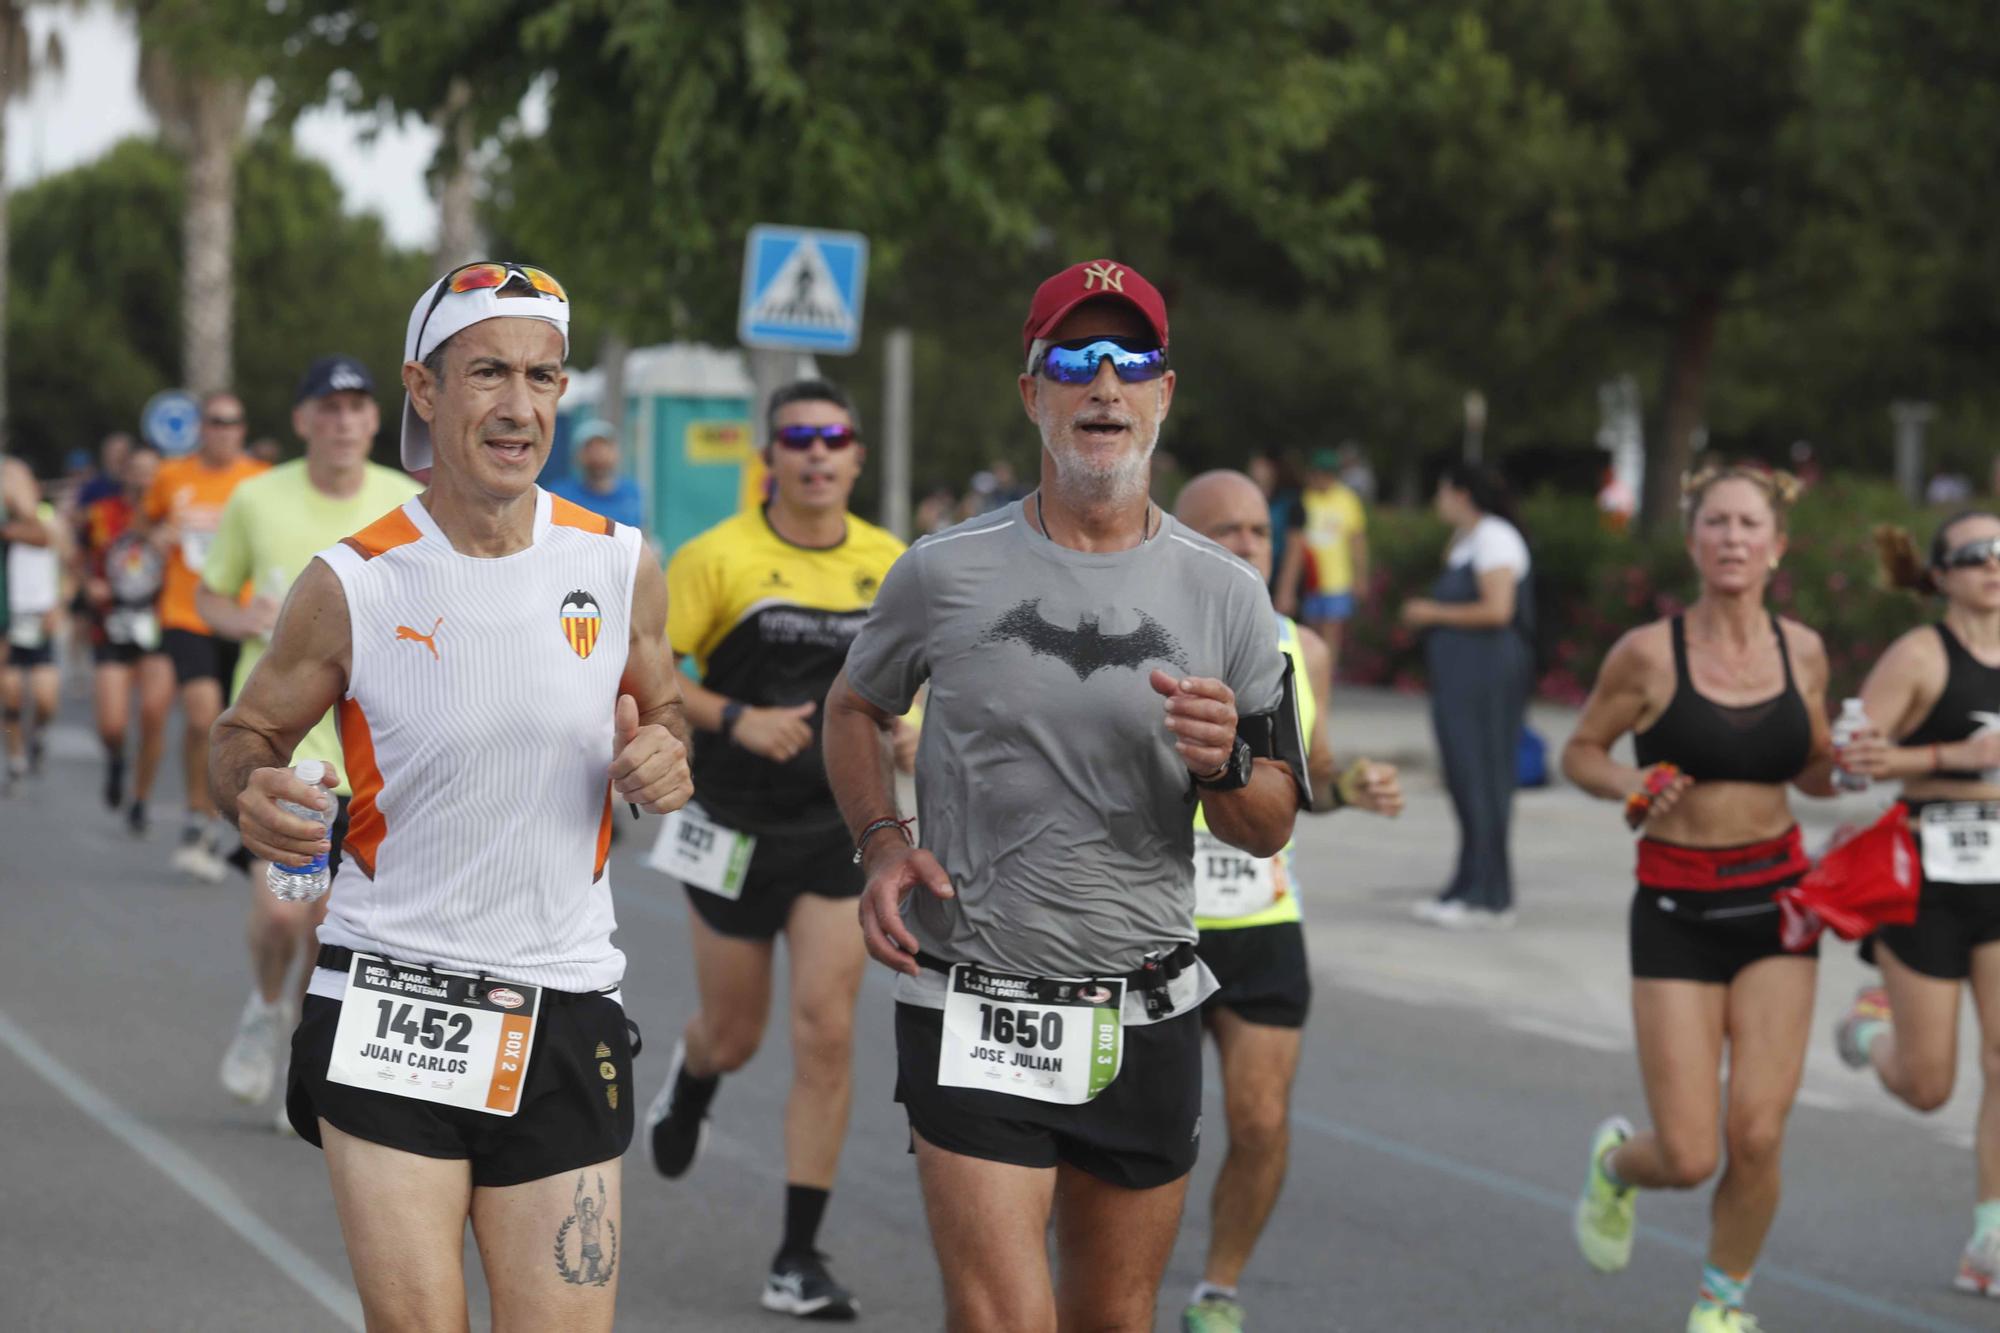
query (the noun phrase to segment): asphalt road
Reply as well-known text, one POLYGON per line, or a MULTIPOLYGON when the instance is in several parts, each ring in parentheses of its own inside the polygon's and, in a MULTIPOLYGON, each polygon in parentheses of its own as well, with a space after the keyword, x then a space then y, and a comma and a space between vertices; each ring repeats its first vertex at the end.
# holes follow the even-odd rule
MULTIPOLYGON (((1589 1273, 1573 1250, 1568 1217, 1591 1127, 1613 1109, 1639 1115, 1638 1079, 1619 1007, 1623 860, 1614 821, 1567 792, 1534 796, 1523 806, 1524 924, 1510 936, 1442 937, 1406 921, 1406 900, 1441 878, 1450 828, 1432 784, 1415 778, 1411 814, 1399 828, 1346 815, 1313 824, 1303 844, 1319 993, 1297 1094, 1293 1162, 1287 1190, 1244 1286, 1256 1330, 1679 1330, 1693 1295, 1706 1222, 1706 1193, 1645 1197, 1633 1267, 1615 1279, 1589 1273)), ((194 885, 166 867, 178 810, 159 800, 153 838, 135 843, 96 800, 97 762, 77 716, 56 735, 47 772, 0 808, 0 1330, 311 1330, 361 1327, 319 1154, 225 1097, 214 1073, 248 983, 240 933, 247 884, 194 885)), ((1944 1121, 1918 1121, 1818 1054, 1789 1138, 1787 1197, 1750 1302, 1770 1330, 1995 1329, 2000 1309, 1947 1288, 1969 1215, 1968 1081, 1944 1121)), ((683 1182, 659 1182, 635 1153, 628 1179, 620 1326, 716 1330, 780 1328, 754 1303, 782 1210, 780 1125, 788 1062, 782 1037, 721 1090, 708 1152, 683 1182)), ((862 998, 855 1121, 822 1241, 876 1330, 938 1329, 940 1297, 893 1083, 888 976, 876 970, 862 998)), ((649 1101, 693 996, 682 906, 635 860, 638 838, 626 837, 613 860, 630 1012, 648 1036, 638 1092, 649 1101)), ((1161 1302, 1160 1329, 1169 1329, 1198 1270, 1222 1117, 1211 1085, 1208 1143, 1161 1302)), ((1822 991, 1821 1037, 1835 992, 1852 979, 1843 971, 1822 991)))

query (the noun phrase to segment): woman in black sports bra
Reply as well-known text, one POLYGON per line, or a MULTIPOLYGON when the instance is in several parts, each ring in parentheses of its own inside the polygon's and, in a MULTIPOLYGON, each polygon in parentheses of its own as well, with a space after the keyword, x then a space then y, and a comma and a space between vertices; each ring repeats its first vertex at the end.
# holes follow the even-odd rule
POLYGON ((1981 1027, 1985 1076, 1976 1136, 1977 1185, 1973 1231, 1953 1283, 1962 1290, 2000 1297, 2000 853, 2000 516, 1973 512, 1942 523, 1923 562, 1906 532, 1885 528, 1875 534, 1891 584, 1946 599, 1940 621, 1911 630, 1890 646, 1871 673, 1860 696, 1872 724, 1843 754, 1845 766, 1881 779, 1900 779, 1924 872, 1916 922, 1882 928, 1872 940, 1884 985, 1863 989, 1836 1031, 1836 1048, 1852 1068, 1872 1067, 1887 1090, 1919 1111, 1938 1109, 1951 1095, 1957 1063, 1961 983, 1970 982, 1981 1027))
POLYGON ((1593 1139, 1588 1180, 1576 1214, 1577 1241, 1593 1267, 1614 1272, 1628 1262, 1637 1188, 1694 1188, 1713 1176, 1726 1148, 1700 1294, 1687 1326, 1691 1333, 1723 1333, 1755 1326, 1742 1311, 1743 1295, 1778 1202, 1782 1132, 1803 1071, 1816 981, 1815 953, 1787 954, 1773 893, 1801 877, 1808 866, 1788 802, 1787 783, 1813 795, 1832 795, 1832 755, 1824 702, 1829 667, 1818 635, 1765 609, 1765 587, 1785 548, 1785 515, 1798 487, 1786 474, 1732 467, 1705 470, 1682 483, 1688 552, 1700 578, 1700 594, 1684 614, 1629 631, 1611 651, 1562 758, 1565 775, 1595 796, 1626 803, 1628 818, 1643 828, 1630 924, 1634 1028, 1653 1129, 1638 1133, 1620 1116, 1603 1122, 1593 1139), (1639 768, 1612 758, 1612 745, 1631 732, 1639 768), (1726 1097, 1720 1070, 1726 1049, 1729 1069, 1726 1097))

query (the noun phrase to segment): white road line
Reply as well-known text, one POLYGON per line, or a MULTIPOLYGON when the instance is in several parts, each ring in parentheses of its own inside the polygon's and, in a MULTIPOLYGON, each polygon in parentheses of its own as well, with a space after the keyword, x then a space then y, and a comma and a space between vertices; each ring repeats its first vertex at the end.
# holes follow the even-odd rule
POLYGON ((348 1284, 338 1280, 256 1215, 229 1185, 162 1134, 143 1123, 63 1063, 0 1010, 0 1043, 90 1118, 156 1168, 222 1221, 236 1236, 289 1277, 347 1328, 363 1333, 364 1325, 359 1299, 348 1284))

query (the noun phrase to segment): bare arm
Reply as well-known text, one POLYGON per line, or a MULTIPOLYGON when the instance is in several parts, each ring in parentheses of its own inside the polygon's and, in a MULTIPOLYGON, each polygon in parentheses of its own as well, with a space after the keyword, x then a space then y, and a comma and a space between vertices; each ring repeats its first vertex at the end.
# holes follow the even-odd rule
MULTIPOLYGON (((843 669, 830 688, 825 705, 822 745, 829 783, 851 835, 857 841, 871 823, 899 817, 888 739, 897 719, 868 701, 852 688, 843 669)), ((867 885, 857 908, 866 948, 873 958, 894 970, 914 976, 920 968, 914 958, 919 944, 902 921, 901 907, 910 892, 920 884, 941 899, 954 895, 948 874, 930 852, 914 847, 908 838, 886 828, 869 837, 861 849, 867 885)))
POLYGON ((1924 627, 1905 634, 1885 652, 1864 683, 1860 694, 1871 725, 1843 754, 1843 764, 1851 771, 1884 780, 1923 778, 1940 771, 1970 771, 2000 766, 2000 730, 1957 741, 1911 748, 1894 743, 1915 729, 1934 705, 1946 685, 1948 662, 1934 629, 1924 627))
POLYGON ((1826 693, 1830 678, 1830 668, 1823 642, 1817 633, 1803 626, 1780 620, 1779 633, 1786 634, 1799 689, 1806 705, 1811 725, 1812 744, 1807 766, 1792 782, 1801 793, 1819 797, 1830 797, 1839 793, 1833 782, 1835 758, 1826 708, 1826 693))
POLYGON ((679 684, 680 676, 665 638, 668 600, 667 582, 658 564, 650 558, 641 558, 635 578, 627 662, 619 689, 633 696, 638 706, 640 725, 663 725, 684 748, 690 736, 679 684))
POLYGON ((269 634, 277 618, 278 606, 269 597, 257 596, 245 605, 215 592, 202 582, 196 589, 196 613, 220 636, 239 641, 269 634))
POLYGON ((1308 753, 1307 769, 1314 797, 1313 812, 1322 813, 1338 807, 1337 766, 1327 722, 1332 696, 1332 659, 1324 641, 1310 630, 1300 625, 1297 631, 1305 664, 1307 681, 1317 705, 1312 726, 1307 737, 1308 753))
POLYGON ((258 662, 233 703, 216 722, 210 738, 209 783, 219 809, 237 822, 248 848, 262 858, 296 865, 324 849, 320 825, 277 809, 276 799, 298 801, 307 790, 284 769, 301 739, 344 695, 351 665, 351 640, 345 592, 334 573, 316 558, 295 584, 281 614, 268 651, 258 662))
POLYGON ((1466 629, 1489 629, 1506 627, 1513 621, 1516 603, 1519 573, 1511 568, 1501 567, 1478 574, 1479 600, 1471 603, 1444 603, 1429 599, 1414 599, 1404 604, 1403 621, 1415 628, 1443 627, 1466 629))
POLYGON ((1370 551, 1365 529, 1356 529, 1349 532, 1348 539, 1352 577, 1352 588, 1357 601, 1366 597, 1370 570, 1370 551))
POLYGON ((52 544, 52 537, 48 527, 38 516, 38 487, 26 466, 15 459, 0 460, 0 521, 0 540, 26 546, 46 547, 52 544))
POLYGON ((1289 529, 1286 534, 1278 576, 1273 593, 1274 607, 1286 615, 1297 615, 1300 584, 1303 576, 1306 549, 1303 535, 1295 529, 1289 529))
POLYGON ((1230 792, 1198 787, 1201 806, 1210 832, 1223 841, 1259 857, 1276 856, 1291 838, 1298 808, 1298 790, 1289 767, 1278 760, 1254 759, 1250 785, 1230 792))
POLYGON ((1647 681, 1653 670, 1646 638, 1658 632, 1656 626, 1648 626, 1625 633, 1607 656, 1576 726, 1562 752, 1561 769, 1574 785, 1602 799, 1621 801, 1644 786, 1644 772, 1613 760, 1609 749, 1621 737, 1637 728, 1646 714, 1648 701, 1647 681))

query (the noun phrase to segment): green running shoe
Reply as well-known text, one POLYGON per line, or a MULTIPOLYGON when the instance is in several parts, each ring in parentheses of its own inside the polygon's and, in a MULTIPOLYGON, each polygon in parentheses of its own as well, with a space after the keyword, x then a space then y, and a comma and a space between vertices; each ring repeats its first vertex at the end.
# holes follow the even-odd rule
POLYGON ((1691 1312, 1686 1328, 1686 1333, 1762 1333, 1762 1327, 1756 1318, 1743 1310, 1719 1306, 1704 1301, 1697 1303, 1691 1312))
POLYGON ((1190 1304, 1182 1312, 1182 1333, 1241 1333, 1246 1327, 1246 1314, 1241 1304, 1233 1299, 1210 1295, 1202 1301, 1190 1304))
POLYGON ((1603 1170, 1604 1154, 1633 1136, 1633 1126, 1622 1117, 1614 1116, 1603 1122, 1593 1134, 1588 1177, 1575 1211, 1575 1233, 1582 1255, 1593 1268, 1603 1272, 1618 1272, 1628 1265, 1632 1249, 1637 1190, 1631 1187, 1617 1189, 1603 1170))

